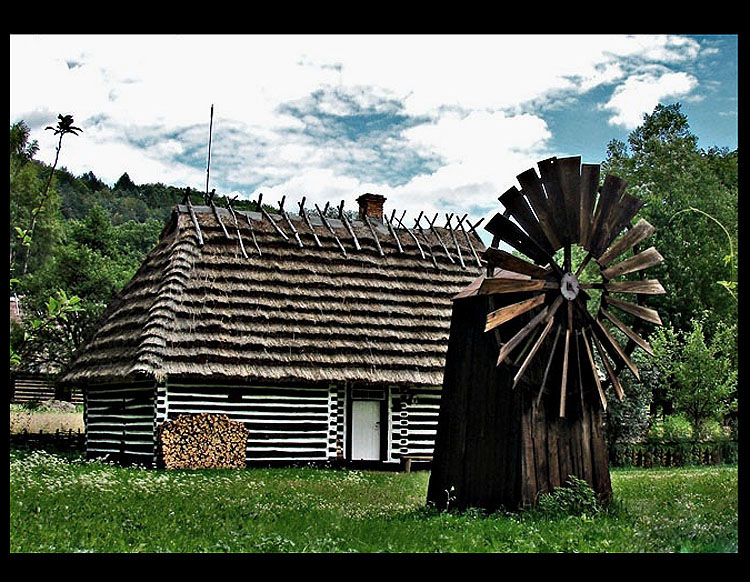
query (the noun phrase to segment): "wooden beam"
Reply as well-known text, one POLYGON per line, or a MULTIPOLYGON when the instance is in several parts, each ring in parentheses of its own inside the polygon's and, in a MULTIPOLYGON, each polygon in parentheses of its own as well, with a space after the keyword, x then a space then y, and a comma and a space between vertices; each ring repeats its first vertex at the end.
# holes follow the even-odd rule
POLYGON ((516 177, 521 187, 523 193, 536 215, 539 219, 540 225, 552 247, 552 250, 555 251, 562 247, 562 242, 559 238, 555 230, 555 223, 541 181, 534 168, 530 168, 516 177))
POLYGON ((650 248, 635 255, 613 266, 606 269, 601 272, 602 277, 609 280, 622 275, 641 270, 660 264, 664 259, 654 247, 650 248))
POLYGON ((599 313, 605 317, 611 322, 630 339, 651 355, 654 355, 652 347, 634 331, 625 324, 618 318, 607 310, 600 306, 599 313))
POLYGON ((522 364, 514 379, 513 388, 514 388, 524 373, 533 358, 539 349, 550 330, 554 322, 554 314, 562 303, 563 299, 560 295, 553 303, 549 309, 544 319, 546 324, 542 332, 522 364))
POLYGON ((498 367, 513 349, 539 324, 546 315, 548 311, 548 307, 546 307, 537 314, 520 330, 507 342, 502 345, 498 358, 497 363, 498 367))
POLYGON ((636 379, 640 381, 640 374, 638 369, 628 356, 623 350, 600 320, 596 319, 594 320, 596 327, 593 328, 595 333, 598 333, 603 344, 613 358, 617 358, 624 363, 636 379))
POLYGON ((630 229, 596 260, 601 267, 605 267, 616 259, 627 250, 633 247, 651 235, 656 230, 653 226, 642 218, 637 224, 630 229))
POLYGON ((298 204, 300 209, 299 211, 299 215, 302 216, 306 224, 311 232, 315 242, 318 247, 321 248, 322 244, 317 235, 309 218, 309 216, 304 206, 306 198, 303 196, 302 200, 298 204))
POLYGON ((541 399, 546 383, 548 375, 554 356, 556 348, 562 328, 559 324, 557 327, 556 333, 545 370, 536 401, 537 408, 539 407, 541 399))
POLYGON ((460 265, 461 265, 462 269, 466 268, 457 238, 452 226, 451 221, 454 213, 446 214, 446 228, 448 228, 455 246, 460 265))
POLYGON ((478 291, 478 294, 508 293, 537 291, 545 289, 546 280, 527 280, 511 279, 500 277, 494 278, 485 278, 478 291))
POLYGON ((600 168, 599 164, 583 164, 581 168, 580 190, 579 225, 579 242, 585 249, 589 250, 589 240, 594 217, 593 215, 599 186, 600 168))
POLYGON ((342 222, 352 238, 357 251, 361 250, 360 244, 349 221, 345 215, 343 211, 344 205, 344 200, 342 200, 339 206, 339 218, 342 222))
POLYGON ((532 263, 526 261, 498 248, 489 247, 483 252, 483 257, 490 265, 514 272, 535 277, 543 277, 547 275, 549 271, 532 263))
POLYGON ((262 200, 263 194, 259 192, 259 197, 256 203, 258 210, 261 214, 272 226, 279 235, 285 240, 289 240, 289 238, 285 232, 278 226, 276 222, 268 213, 262 206, 262 200))
POLYGON ((326 203, 324 210, 321 210, 316 202, 315 207, 319 214, 324 225, 333 236, 337 244, 345 257, 347 256, 346 250, 341 242, 338 237, 336 233, 328 221, 325 212, 330 204, 326 203))
POLYGON ((631 314, 644 320, 658 325, 662 325, 662 322, 657 311, 646 307, 621 300, 608 295, 606 299, 607 304, 611 305, 631 314))
POLYGON ((650 280, 624 281, 622 282, 607 282, 602 286, 610 292, 642 294, 665 294, 666 291, 658 280, 654 279, 650 280))
POLYGON ((573 156, 575 157, 558 158, 556 163, 559 177, 559 182, 563 197, 568 224, 568 229, 570 236, 570 242, 575 243, 579 242, 580 238, 580 194, 581 172, 581 156, 573 156))
POLYGON ((607 407, 607 401, 599 378, 597 369, 589 343, 588 339, 585 332, 585 327, 581 331, 588 358, 599 396, 603 411, 606 411, 607 407))
POLYGON ((485 332, 489 331, 510 320, 544 303, 545 298, 545 294, 540 294, 532 298, 512 304, 493 311, 488 314, 486 323, 485 332))
POLYGON ((189 214, 197 235, 198 239, 198 244, 200 248, 204 245, 204 241, 198 220, 188 194, 186 197, 186 201, 188 209, 189 214))
POLYGON ((437 212, 431 221, 426 218, 427 221, 430 226, 430 230, 436 238, 450 262, 455 264, 455 261, 449 251, 438 231, 434 228, 434 224, 439 215, 437 212))
POLYGON ((286 196, 284 194, 279 202, 279 207, 281 215, 284 219, 287 225, 291 231, 299 247, 302 248, 303 244, 296 229, 293 224, 284 208, 284 204, 286 196))
POLYGON ((610 363, 603 347, 596 334, 592 333, 592 338, 596 346, 603 364, 617 396, 618 400, 622 401, 624 397, 624 391, 615 371, 610 363))

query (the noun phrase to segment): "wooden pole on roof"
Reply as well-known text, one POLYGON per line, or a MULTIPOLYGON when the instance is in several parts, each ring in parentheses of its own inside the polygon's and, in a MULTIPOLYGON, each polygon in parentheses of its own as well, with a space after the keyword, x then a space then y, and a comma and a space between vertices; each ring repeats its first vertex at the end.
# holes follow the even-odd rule
POLYGON ((284 240, 289 240, 289 238, 286 234, 277 224, 264 208, 263 209, 262 202, 262 198, 263 194, 259 192, 259 197, 256 203, 259 211, 264 218, 266 218, 280 236, 282 236, 284 240))
POLYGON ((307 198, 303 196, 302 200, 298 204, 300 208, 299 213, 304 219, 313 236, 315 242, 318 247, 322 247, 322 244, 317 235, 313 227, 306 210, 305 211, 304 205, 307 198))
POLYGON ((251 220, 248 213, 244 213, 250 232, 253 243, 260 257, 262 257, 262 253, 260 248, 257 242, 251 220))
POLYGON ((199 223, 190 199, 190 190, 188 187, 186 190, 185 199, 191 219, 195 228, 198 239, 198 245, 202 247, 204 243, 199 223))
POLYGON ((406 213, 405 209, 401 217, 397 219, 400 226, 409 234, 416 244, 419 251, 424 260, 426 256, 418 240, 412 231, 404 225, 402 221, 406 213))
POLYGON ((226 238, 231 239, 231 238, 223 222, 213 201, 215 194, 215 190, 214 188, 208 198, 208 203, 210 206, 217 221, 221 227, 226 238))
POLYGON ((323 223, 333 236, 337 243, 344 256, 347 257, 346 250, 328 221, 325 214, 329 206, 328 201, 322 211, 316 203, 315 207, 319 214, 323 223))
POLYGON ((463 221, 467 218, 468 214, 465 214, 458 222, 457 227, 460 227, 465 237, 466 241, 468 245, 478 266, 481 267, 481 261, 470 238, 469 233, 464 229, 463 225, 463 221))
POLYGON ((339 206, 339 218, 345 226, 350 235, 352 236, 356 250, 361 250, 361 247, 351 225, 346 217, 343 212, 344 200, 342 200, 339 206))
POLYGON ((432 261, 435 267, 440 271, 440 267, 436 260, 435 256, 432 250, 432 247, 425 235, 420 223, 423 213, 421 210, 419 214, 415 221, 415 228, 421 235, 426 246, 428 250, 432 261))
POLYGON ((450 232, 454 243, 456 247, 458 257, 462 268, 466 270, 466 266, 464 262, 458 241, 451 223, 453 213, 445 214, 447 220, 446 225, 450 232))
POLYGON ((296 229, 292 223, 288 215, 284 209, 284 204, 286 196, 284 194, 279 204, 281 214, 284 219, 292 232, 299 247, 302 248, 303 244, 300 239, 299 235, 296 229))
POLYGON ((213 110, 214 108, 212 103, 210 113, 209 141, 208 145, 207 168, 206 185, 206 189, 205 193, 206 199, 208 199, 209 177, 210 166, 211 154, 212 126, 213 116, 213 110))
POLYGON ((365 222, 369 228, 374 240, 378 250, 380 257, 384 256, 384 253, 382 249, 377 235, 375 229, 369 218, 365 213, 364 218, 365 222))
POLYGON ((434 224, 439 215, 437 212, 431 221, 425 217, 430 227, 431 232, 433 233, 443 249, 447 257, 451 263, 455 263, 455 261, 451 255, 447 247, 443 241, 438 231, 435 229, 434 224))
POLYGON ((227 205, 231 215, 233 219, 236 230, 238 240, 241 251, 245 259, 249 258, 248 257, 241 235, 238 221, 235 213, 229 200, 227 200, 227 205))
POLYGON ((384 217, 387 225, 391 234, 395 239, 398 251, 399 254, 403 253, 403 249, 401 245, 400 240, 395 231, 392 225, 392 222, 395 215, 395 208, 389 220, 387 216, 384 217))

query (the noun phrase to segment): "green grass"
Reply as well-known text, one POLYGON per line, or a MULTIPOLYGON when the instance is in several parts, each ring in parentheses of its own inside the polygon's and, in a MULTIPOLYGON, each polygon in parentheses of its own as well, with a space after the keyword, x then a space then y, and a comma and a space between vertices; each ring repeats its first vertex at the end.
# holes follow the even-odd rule
POLYGON ((615 500, 608 509, 591 516, 562 515, 535 510, 516 514, 440 513, 424 506, 428 472, 400 473, 304 468, 287 468, 214 471, 155 471, 120 467, 47 453, 10 451, 10 552, 409 552, 737 552, 738 521, 737 466, 721 466, 672 469, 632 469, 611 471, 615 500))

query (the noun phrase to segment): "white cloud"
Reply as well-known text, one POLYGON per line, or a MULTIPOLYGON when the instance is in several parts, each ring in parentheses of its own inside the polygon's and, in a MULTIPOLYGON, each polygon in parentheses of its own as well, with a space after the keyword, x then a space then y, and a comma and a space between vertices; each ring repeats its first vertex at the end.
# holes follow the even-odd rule
POLYGON ((629 129, 637 127, 642 122, 644 113, 650 113, 659 102, 667 98, 677 98, 686 96, 697 87, 697 78, 683 72, 649 72, 629 77, 622 85, 617 87, 609 101, 602 108, 614 112, 609 121, 611 125, 621 125, 629 129))

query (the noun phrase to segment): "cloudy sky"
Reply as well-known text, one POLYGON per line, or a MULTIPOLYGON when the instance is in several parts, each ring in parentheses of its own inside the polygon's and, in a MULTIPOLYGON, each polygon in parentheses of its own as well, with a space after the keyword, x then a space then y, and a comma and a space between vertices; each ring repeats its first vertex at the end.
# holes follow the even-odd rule
POLYGON ((624 139, 658 103, 681 103, 701 147, 737 147, 737 36, 509 36, 368 36, 248 36, 10 35, 10 123, 24 119, 41 147, 37 158, 52 163, 55 151, 53 134, 43 128, 56 123, 57 113, 71 114, 83 133, 64 142, 60 163, 77 176, 90 170, 111 186, 125 171, 137 183, 156 182, 205 190, 210 106, 214 106, 210 188, 255 199, 260 191, 266 200, 307 198, 318 203, 346 201, 346 208, 354 209, 356 196, 369 191, 387 196, 386 211, 468 212, 475 220, 498 208, 497 196, 516 183, 515 176, 548 156, 582 155, 584 163, 601 163, 610 139, 624 139))

